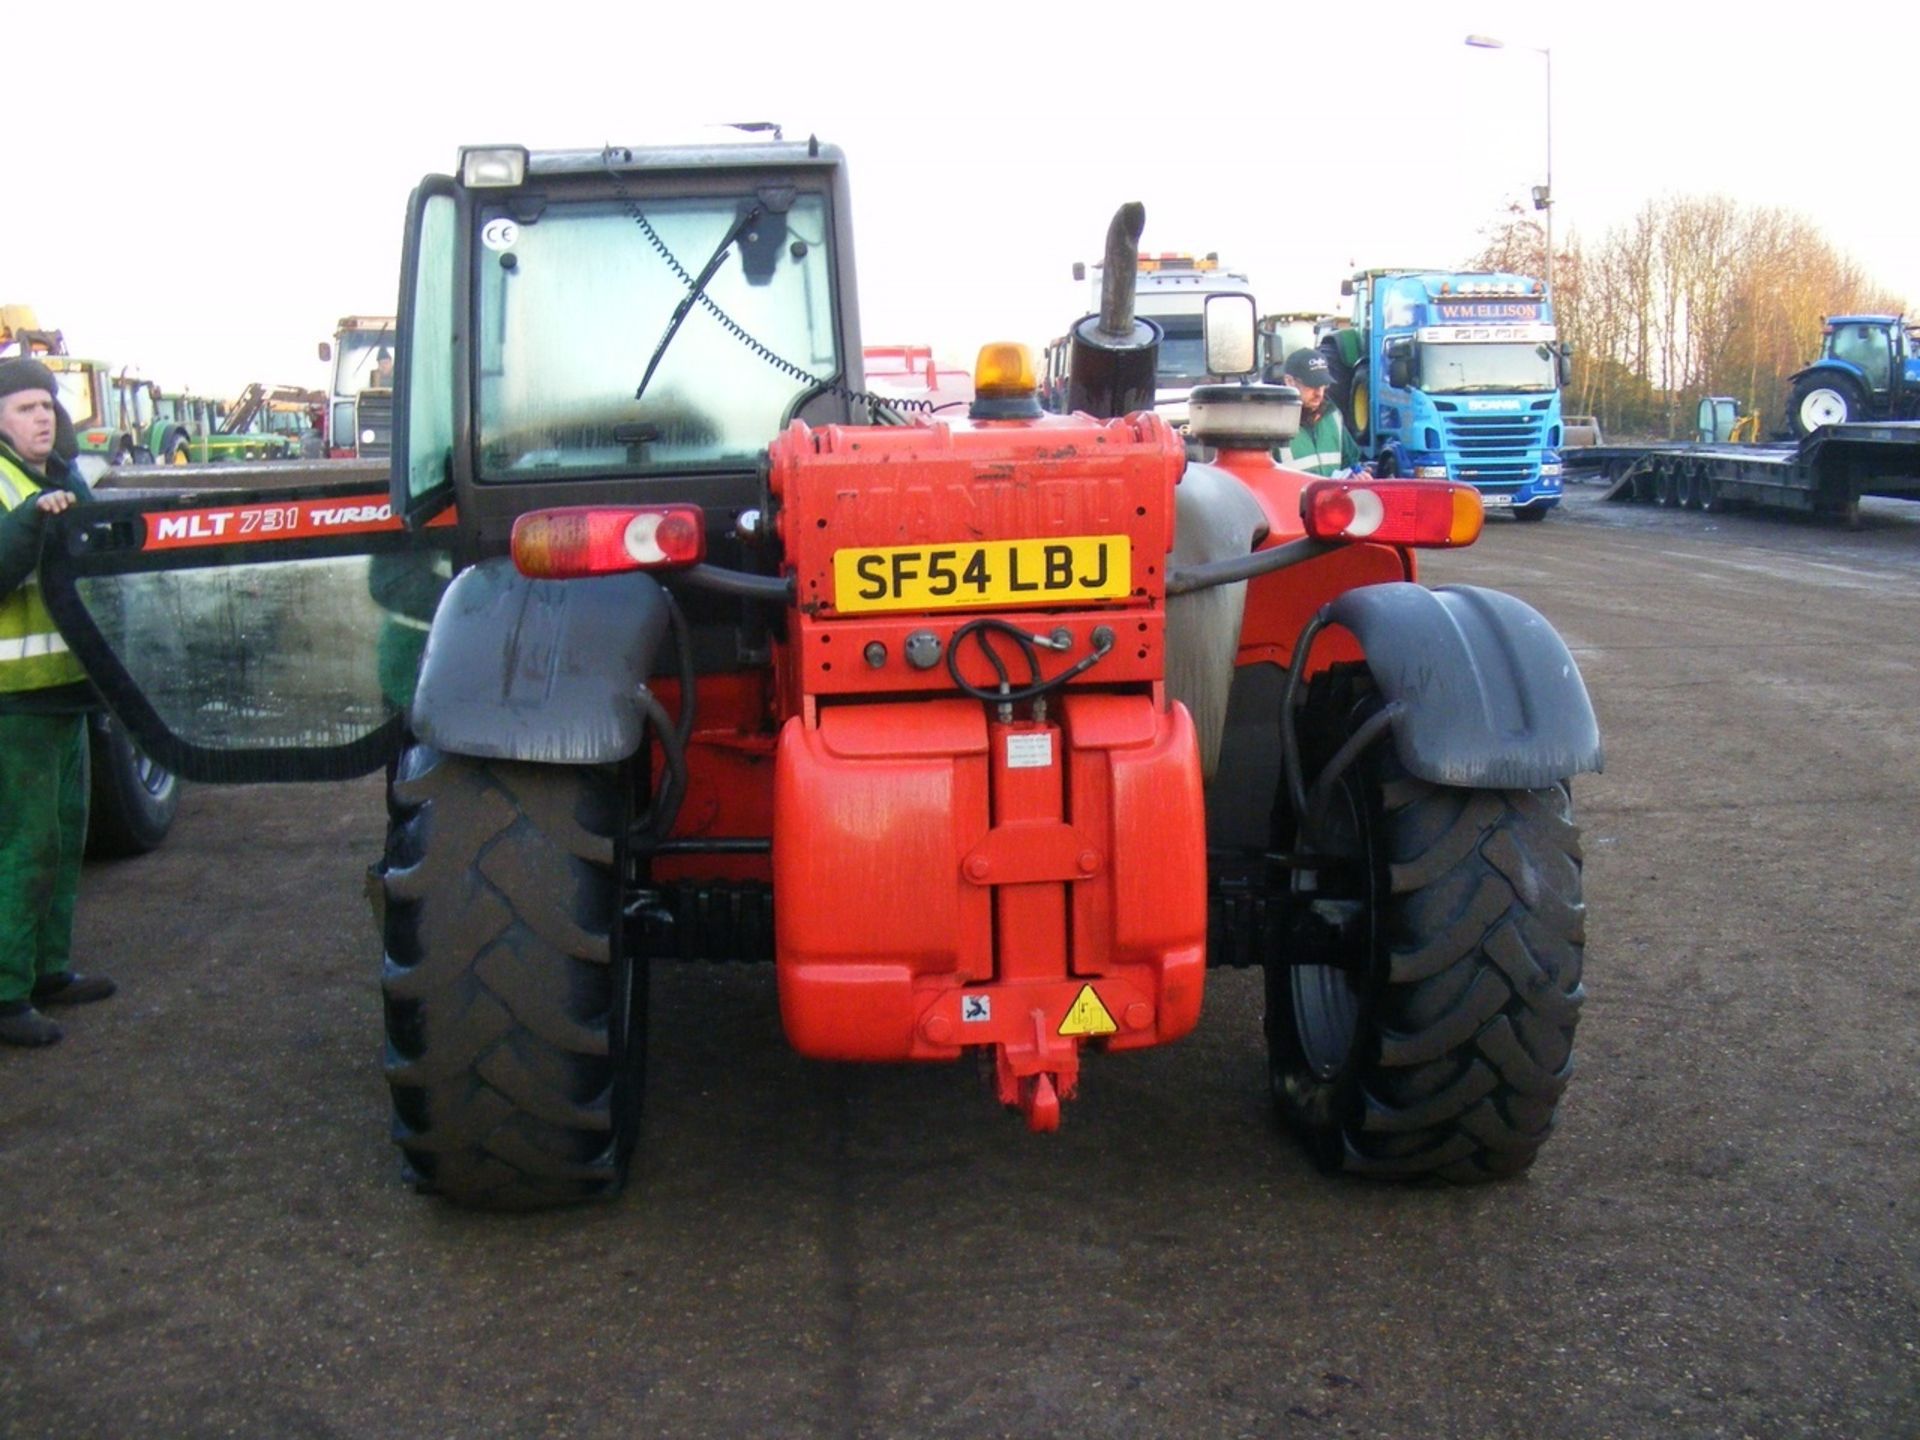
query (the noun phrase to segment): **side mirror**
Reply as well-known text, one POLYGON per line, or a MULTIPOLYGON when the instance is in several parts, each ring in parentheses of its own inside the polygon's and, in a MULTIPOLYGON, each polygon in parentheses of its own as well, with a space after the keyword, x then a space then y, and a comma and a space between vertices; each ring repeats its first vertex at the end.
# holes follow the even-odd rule
POLYGON ((1570 386, 1571 382, 1571 368, 1572 364, 1570 351, 1563 344, 1557 348, 1557 375, 1559 385, 1563 388, 1570 386))
POLYGON ((1404 390, 1410 388, 1412 383, 1412 364, 1410 355, 1403 352, 1390 356, 1388 364, 1388 381, 1391 388, 1404 390))
POLYGON ((1207 373, 1225 378, 1250 375, 1257 367, 1256 344, 1256 307, 1252 296, 1242 293, 1221 293, 1206 296, 1203 313, 1204 343, 1207 373))
POLYGON ((323 341, 318 344, 317 350, 318 359, 323 362, 330 362, 332 358, 332 348, 329 342, 323 341))
POLYGON ((1086 267, 1084 262, 1075 261, 1072 265, 1072 278, 1077 282, 1084 281, 1086 277, 1086 267))
POLYGON ((1343 297, 1351 297, 1355 292, 1354 282, 1350 279, 1346 279, 1341 282, 1340 292, 1343 297))

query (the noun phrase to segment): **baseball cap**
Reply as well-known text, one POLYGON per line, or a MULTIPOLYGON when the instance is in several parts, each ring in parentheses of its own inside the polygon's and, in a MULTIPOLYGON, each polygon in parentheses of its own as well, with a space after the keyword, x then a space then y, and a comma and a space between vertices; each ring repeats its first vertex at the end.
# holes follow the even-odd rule
POLYGON ((1331 385, 1333 377, 1324 356, 1316 349, 1302 348, 1291 353, 1284 362, 1283 373, 1286 378, 1305 386, 1319 388, 1331 385))

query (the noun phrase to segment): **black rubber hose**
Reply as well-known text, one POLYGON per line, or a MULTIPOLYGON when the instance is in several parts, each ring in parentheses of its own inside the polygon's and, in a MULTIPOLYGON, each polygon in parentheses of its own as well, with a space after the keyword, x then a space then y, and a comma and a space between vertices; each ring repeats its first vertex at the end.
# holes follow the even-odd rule
POLYGON ((669 589, 661 588, 666 601, 675 647, 680 692, 679 715, 676 728, 682 747, 687 744, 695 727, 697 677, 694 665, 690 628, 681 608, 669 589))
POLYGON ((685 753, 674 721, 650 690, 641 686, 636 699, 652 726, 664 753, 664 781, 644 819, 643 844, 651 845, 663 840, 669 835, 686 792, 688 775, 685 753))
POLYGON ((1166 593, 1176 595, 1246 580, 1301 563, 1338 548, 1340 543, 1304 537, 1273 548, 1206 564, 1169 570, 1166 593))
POLYGON ((791 603, 794 595, 793 582, 789 577, 771 576, 734 570, 702 563, 671 573, 669 578, 681 580, 696 587, 752 599, 763 600, 784 605, 791 603))

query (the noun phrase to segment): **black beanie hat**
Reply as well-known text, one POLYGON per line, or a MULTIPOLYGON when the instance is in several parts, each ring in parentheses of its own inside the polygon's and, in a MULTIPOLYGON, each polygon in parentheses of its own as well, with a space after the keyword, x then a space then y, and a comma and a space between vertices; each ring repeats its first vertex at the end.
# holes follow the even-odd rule
POLYGON ((46 365, 30 358, 12 358, 0 362, 0 399, 33 388, 41 389, 57 399, 58 391, 54 374, 46 365))

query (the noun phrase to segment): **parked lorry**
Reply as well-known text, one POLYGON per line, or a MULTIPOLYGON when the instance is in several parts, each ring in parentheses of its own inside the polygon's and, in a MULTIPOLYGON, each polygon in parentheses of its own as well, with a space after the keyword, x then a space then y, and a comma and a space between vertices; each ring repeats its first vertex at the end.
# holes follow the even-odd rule
POLYGON ((1484 1180, 1525 1170, 1554 1125, 1581 1003, 1582 869, 1568 781, 1601 763, 1595 718, 1571 654, 1545 619, 1512 596, 1416 583, 1416 547, 1470 544, 1482 523, 1478 494, 1453 482, 1315 481, 1268 458, 1298 423, 1298 392, 1256 384, 1255 308, 1244 294, 1206 297, 1197 369, 1230 381, 1193 392, 1190 422, 1221 460, 1199 464, 1153 405, 1160 329, 1132 313, 1140 207, 1115 216, 1102 306, 1070 329, 1069 415, 1045 415, 1024 347, 984 346, 967 415, 890 425, 863 380, 845 164, 816 140, 683 149, 473 150, 414 190, 405 224, 391 488, 344 483, 130 500, 60 517, 46 568, 49 608, 118 711, 188 776, 235 782, 343 777, 389 765, 388 844, 377 872, 392 1130, 414 1182, 463 1205, 537 1208, 617 1191, 639 1131, 650 966, 681 960, 769 960, 789 1043, 824 1062, 942 1062, 979 1054, 998 1100, 1045 1132, 1088 1070, 1187 1035, 1199 1021, 1209 964, 1263 967, 1272 1099, 1322 1165, 1378 1176, 1484 1180))
POLYGON ((383 458, 391 453, 394 397, 392 375, 396 337, 394 316, 349 315, 338 320, 332 340, 319 342, 318 356, 332 365, 325 434, 326 456, 333 459, 383 458))
POLYGON ((1906 420, 1920 418, 1920 344, 1903 315, 1839 315, 1824 320, 1821 358, 1791 376, 1787 418, 1793 437, 1804 439, 1823 426, 1878 420, 1906 420))
POLYGON ((1380 474, 1450 479, 1475 486, 1487 508, 1510 511, 1518 520, 1541 520, 1560 500, 1562 476, 1561 386, 1567 377, 1568 359, 1558 340, 1551 301, 1539 280, 1506 273, 1368 269, 1343 282, 1342 292, 1354 298, 1353 329, 1323 339, 1347 427, 1380 474))
MULTIPOLYGON (((1206 297, 1215 294, 1251 294, 1247 275, 1223 268, 1216 251, 1197 256, 1189 253, 1162 252, 1123 259, 1136 276, 1135 315, 1156 325, 1161 333, 1153 406, 1176 430, 1186 427, 1189 394, 1194 387, 1220 378, 1206 372, 1201 321, 1206 297)), ((1088 266, 1077 261, 1073 267, 1073 279, 1090 282, 1093 301, 1097 306, 1110 260, 1088 266)), ((1063 381, 1068 336, 1055 344, 1059 378, 1063 381)))

